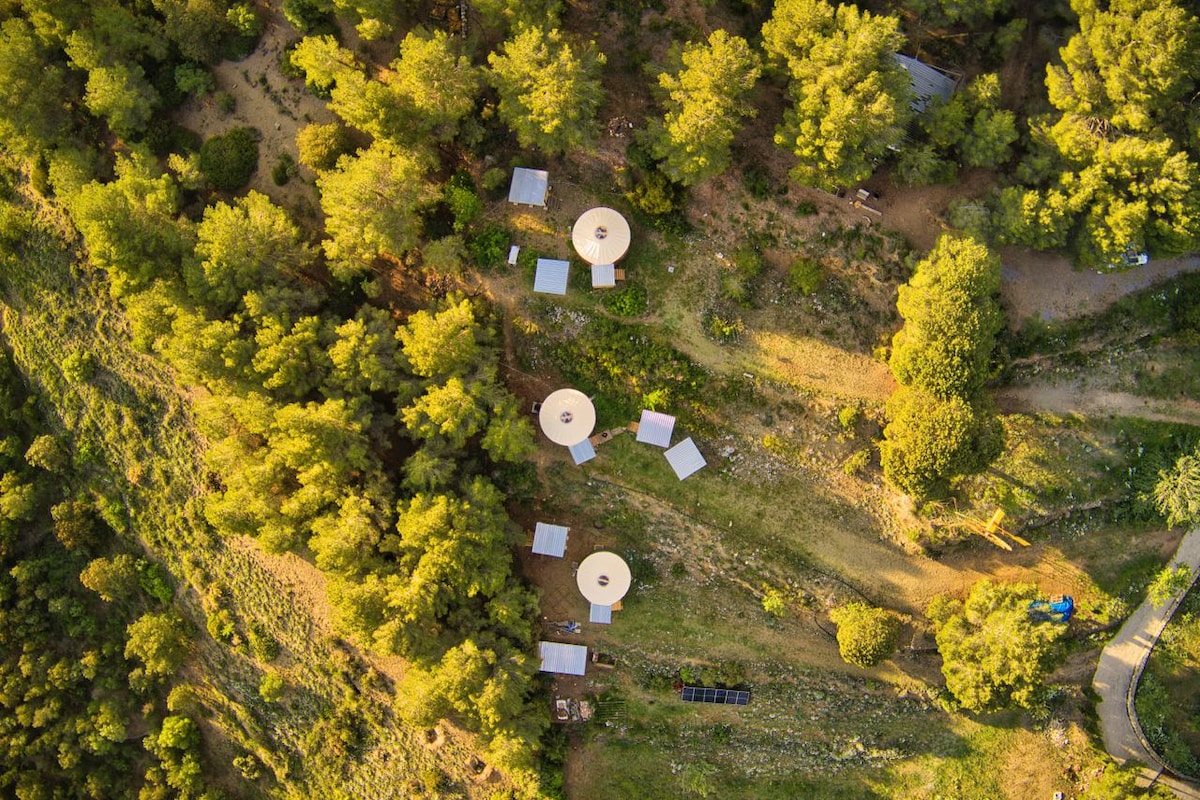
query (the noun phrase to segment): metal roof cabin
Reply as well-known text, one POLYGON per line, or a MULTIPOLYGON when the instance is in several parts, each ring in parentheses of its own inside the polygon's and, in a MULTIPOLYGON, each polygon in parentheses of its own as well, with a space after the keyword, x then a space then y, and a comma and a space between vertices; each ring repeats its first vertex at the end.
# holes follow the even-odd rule
POLYGON ((508 199, 510 203, 517 204, 545 207, 545 201, 548 190, 548 172, 544 170, 539 170, 518 167, 514 169, 508 199))
POLYGON ((539 646, 539 655, 542 660, 538 671, 581 676, 585 675, 587 660, 587 647, 582 645, 574 645, 554 642, 540 641, 539 646))
POLYGON ((957 78, 937 68, 911 57, 894 52, 893 58, 909 75, 914 98, 911 103, 912 109, 919 113, 924 112, 931 101, 937 98, 947 100, 953 95, 958 83, 957 78))
POLYGON ((698 449, 693 440, 689 437, 664 453, 667 460, 679 479, 683 480, 704 467, 707 463, 698 449))
POLYGON ((554 525, 538 522, 535 527, 535 533, 532 548, 532 553, 562 558, 564 555, 570 529, 564 526, 554 525))
POLYGON ((636 441, 650 444, 665 448, 670 447, 670 441, 676 421, 674 416, 650 410, 643 410, 641 416, 636 436, 636 441))
POLYGON ((567 291, 569 271, 569 262, 564 260, 549 259, 539 258, 536 263, 536 270, 533 291, 537 293, 542 293, 558 295, 566 295, 567 291))

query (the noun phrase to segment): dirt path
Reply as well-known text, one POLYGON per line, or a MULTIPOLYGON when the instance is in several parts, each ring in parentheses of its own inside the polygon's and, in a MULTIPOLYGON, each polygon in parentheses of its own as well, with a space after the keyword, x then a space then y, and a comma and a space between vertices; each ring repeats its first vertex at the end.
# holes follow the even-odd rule
POLYGON ((1047 321, 1075 317, 1100 311, 1123 296, 1180 274, 1200 270, 1200 256, 1195 255, 1171 259, 1152 261, 1147 265, 1127 271, 1101 274, 1091 270, 1075 270, 1065 256, 1021 248, 1005 248, 1000 251, 1002 262, 1002 299, 1008 312, 1010 324, 1016 329, 1032 318, 1047 321))
MULTIPOLYGON (((1137 684, 1152 649, 1190 587, 1180 589, 1170 601, 1161 606, 1155 606, 1149 598, 1131 615, 1116 635, 1102 651, 1093 682, 1100 699, 1097 709, 1106 750, 1119 762, 1133 760, 1151 768, 1151 777, 1165 766, 1146 740, 1138 721, 1134 703, 1137 684)), ((1193 528, 1181 541, 1173 562, 1189 566, 1195 572, 1200 566, 1200 528, 1193 528)), ((1181 798, 1200 798, 1200 790, 1186 783, 1170 781, 1165 783, 1181 798)))
POLYGON ((1035 384, 1005 387, 994 394, 999 409, 1008 413, 1047 411, 1062 414, 1079 414, 1085 416, 1133 417, 1155 421, 1193 425, 1200 425, 1200 402, 1193 400, 1163 400, 1084 386, 1080 381, 1056 384, 1035 384))

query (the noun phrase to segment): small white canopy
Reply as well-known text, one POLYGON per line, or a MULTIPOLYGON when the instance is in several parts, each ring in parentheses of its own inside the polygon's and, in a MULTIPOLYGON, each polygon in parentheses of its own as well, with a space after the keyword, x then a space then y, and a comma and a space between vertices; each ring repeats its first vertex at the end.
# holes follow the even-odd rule
POLYGON ((542 660, 538 671, 581 676, 585 675, 587 660, 587 646, 542 641, 539 644, 539 655, 542 660))
POLYGON ((636 437, 636 442, 647 443, 666 448, 670 447, 670 442, 676 420, 674 416, 649 410, 643 410, 640 420, 636 437))
POLYGON ((575 465, 579 465, 595 458, 596 454, 594 447, 589 439, 585 439, 569 447, 569 451, 574 461, 575 465))
POLYGON ((579 255, 590 264, 614 264, 627 253, 631 240, 631 233, 628 223, 620 213, 613 209, 605 207, 596 207, 584 212, 575 223, 572 233, 572 242, 579 255))
POLYGON ((560 558, 564 557, 569 531, 568 527, 537 522, 535 528, 535 533, 532 548, 532 553, 560 558))
POLYGON ((614 288, 616 284, 615 267, 613 264, 597 264, 591 266, 593 288, 614 288))
POLYGON ((580 563, 576 575, 578 587, 585 598, 594 605, 611 606, 625 596, 631 586, 631 572, 625 561, 617 554, 607 551, 598 551, 591 554, 580 563))
POLYGON ((539 424, 546 436, 554 443, 569 447, 587 439, 591 434, 596 422, 595 409, 590 399, 580 391, 568 388, 555 391, 544 400, 539 411, 539 424))
POLYGON ((611 624, 612 618, 612 607, 603 605, 591 604, 590 611, 589 622, 599 624, 611 624))
POLYGON ((558 295, 565 295, 567 290, 569 271, 569 262, 564 260, 547 259, 539 258, 536 263, 536 270, 533 291, 539 293, 544 293, 558 295))
POLYGON ((548 188, 548 171, 532 169, 518 167, 514 168, 512 181, 508 198, 510 203, 545 207, 545 199, 548 188))
POLYGON ((520 250, 520 246, 516 245, 511 245, 507 261, 508 265, 515 265, 517 262, 520 250))
POLYGON ((693 440, 689 437, 665 452, 665 456, 680 480, 687 478, 705 466, 707 462, 699 451, 693 440))

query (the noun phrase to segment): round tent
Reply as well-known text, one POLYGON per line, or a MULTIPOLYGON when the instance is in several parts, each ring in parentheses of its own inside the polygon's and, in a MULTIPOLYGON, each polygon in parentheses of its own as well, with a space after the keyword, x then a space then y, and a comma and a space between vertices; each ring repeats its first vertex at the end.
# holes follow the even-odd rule
POLYGON ((590 399, 579 390, 567 388, 558 390, 550 394, 542 403, 539 412, 539 423, 542 430, 549 439, 558 444, 570 447, 588 438, 595 426, 596 416, 594 407, 590 399))
POLYGON ((584 212, 575 223, 572 233, 572 242, 579 255, 590 264, 614 264, 627 253, 631 240, 631 235, 628 223, 620 213, 613 209, 605 207, 597 207, 584 212))
POLYGON ((580 563, 576 573, 578 589, 591 604, 602 606, 612 606, 624 597, 631 585, 631 572, 625 561, 617 554, 606 551, 599 551, 591 554, 580 563))

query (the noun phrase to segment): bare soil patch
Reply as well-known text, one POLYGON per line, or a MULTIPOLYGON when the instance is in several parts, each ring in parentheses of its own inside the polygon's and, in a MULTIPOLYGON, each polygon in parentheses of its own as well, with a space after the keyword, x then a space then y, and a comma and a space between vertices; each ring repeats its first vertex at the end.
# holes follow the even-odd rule
POLYGON ((255 50, 239 62, 224 61, 211 68, 216 81, 216 92, 201 99, 190 98, 176 113, 176 121, 206 138, 224 133, 236 127, 252 127, 261 133, 259 164, 247 188, 269 195, 276 202, 302 217, 313 217, 320 212, 312 200, 314 173, 301 165, 298 176, 281 188, 272 181, 271 171, 281 155, 287 153, 298 163, 297 132, 311 122, 327 123, 335 119, 322 100, 307 91, 302 80, 289 78, 280 72, 279 61, 285 47, 301 35, 274 9, 260 8, 259 12, 265 22, 264 32, 255 50), (218 105, 217 93, 226 92, 235 102, 234 110, 226 115, 218 105))

